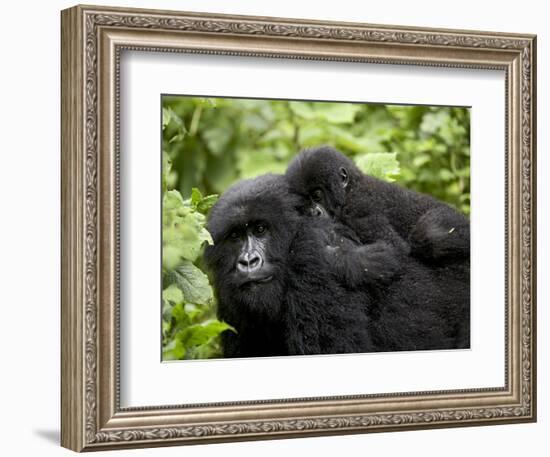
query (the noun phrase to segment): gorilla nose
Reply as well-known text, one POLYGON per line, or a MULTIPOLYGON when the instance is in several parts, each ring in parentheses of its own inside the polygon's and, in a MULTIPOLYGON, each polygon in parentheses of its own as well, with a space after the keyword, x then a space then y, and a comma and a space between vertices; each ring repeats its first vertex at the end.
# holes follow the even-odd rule
POLYGON ((261 267, 261 257, 255 252, 250 253, 246 252, 239 256, 237 264, 237 268, 240 272, 245 273, 251 273, 257 270, 261 267))

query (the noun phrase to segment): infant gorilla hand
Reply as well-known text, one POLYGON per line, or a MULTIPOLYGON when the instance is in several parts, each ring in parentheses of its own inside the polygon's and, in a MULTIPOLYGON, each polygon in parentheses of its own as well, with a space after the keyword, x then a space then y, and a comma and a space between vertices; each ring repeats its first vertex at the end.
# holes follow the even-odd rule
POLYGON ((363 264, 363 271, 369 276, 374 279, 378 279, 382 281, 387 281, 393 279, 399 272, 401 267, 397 250, 397 248, 384 241, 378 241, 374 243, 360 246, 357 255, 361 257, 363 264))
POLYGON ((324 252, 327 263, 339 281, 348 288, 354 288, 367 286, 386 285, 398 277, 401 267, 397 248, 384 241, 379 241, 371 244, 361 245, 344 237, 338 237, 332 239, 330 244, 327 244, 324 252))

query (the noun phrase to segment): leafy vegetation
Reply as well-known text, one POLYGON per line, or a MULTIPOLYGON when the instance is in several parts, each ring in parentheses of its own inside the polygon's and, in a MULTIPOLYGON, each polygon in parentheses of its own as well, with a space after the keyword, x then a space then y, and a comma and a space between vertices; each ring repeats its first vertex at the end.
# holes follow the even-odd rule
POLYGON ((162 258, 163 276, 162 311, 163 360, 196 359, 216 357, 221 355, 218 336, 223 331, 235 331, 229 325, 216 319, 215 312, 214 294, 208 278, 200 266, 200 256, 206 243, 212 244, 212 239, 205 227, 205 215, 218 197, 214 195, 203 197, 199 189, 193 188, 190 198, 184 200, 178 190, 169 190, 165 184, 166 178, 170 171, 170 160, 164 156, 163 165, 163 233, 163 254, 162 258))
POLYGON ((224 331, 236 331, 225 323, 216 320, 214 292, 201 265, 201 254, 205 245, 213 242, 205 227, 207 212, 221 193, 236 181, 270 172, 283 173, 288 163, 301 149, 325 144, 335 147, 351 158, 364 172, 434 196, 454 206, 466 214, 470 212, 470 113, 467 108, 266 100, 234 99, 169 96, 163 98, 162 128, 163 132, 163 356, 163 360, 219 357, 219 335, 224 331))

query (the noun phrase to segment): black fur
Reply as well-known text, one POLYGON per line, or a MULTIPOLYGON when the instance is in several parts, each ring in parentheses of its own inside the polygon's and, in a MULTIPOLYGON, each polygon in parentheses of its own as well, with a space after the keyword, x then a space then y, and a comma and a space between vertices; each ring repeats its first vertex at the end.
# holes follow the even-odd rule
POLYGON ((320 190, 318 203, 333 217, 353 230, 357 235, 362 243, 372 243, 383 239, 397 247, 404 256, 409 254, 429 262, 449 261, 460 262, 470 258, 470 239, 469 220, 451 207, 429 196, 363 174, 348 157, 327 146, 303 151, 290 163, 286 173, 292 192, 301 198, 301 208, 306 211, 314 203, 311 199, 320 190))
MULTIPOLYGON (((347 284, 354 280, 362 284, 368 280, 369 276, 353 278, 354 272, 362 268, 362 262, 368 265, 367 259, 347 255, 348 251, 357 247, 353 242, 342 236, 331 225, 329 220, 316 219, 306 220, 295 211, 296 202, 288 191, 284 179, 280 176, 267 175, 254 180, 242 181, 226 191, 211 211, 208 222, 208 228, 214 238, 214 245, 207 248, 204 259, 213 273, 214 284, 218 297, 218 317, 235 327, 238 333, 226 332, 221 336, 225 357, 240 357, 373 351, 367 328, 366 302, 370 297, 360 289, 351 291, 347 284), (266 283, 252 283, 240 285, 237 278, 236 263, 241 246, 228 238, 228 234, 237 227, 247 226, 259 220, 267 226, 266 262, 270 264, 273 279, 266 283), (329 260, 335 267, 328 269, 329 260)), ((396 264, 389 263, 388 276, 395 273, 396 264)))
POLYGON ((309 354, 326 354, 425 349, 463 348, 469 346, 469 292, 460 280, 442 281, 442 277, 450 276, 442 270, 457 266, 429 267, 410 257, 399 261, 396 248, 382 241, 366 246, 360 245, 348 228, 327 218, 302 217, 295 209, 299 202, 295 195, 289 193, 284 179, 277 176, 264 176, 253 180, 240 182, 223 194, 209 215, 208 228, 214 239, 214 245, 206 248, 205 259, 213 274, 213 280, 218 298, 218 316, 236 328, 237 334, 227 331, 221 334, 225 357, 240 357, 309 354), (242 284, 238 279, 236 265, 242 245, 228 236, 235 227, 251 225, 259 221, 268 228, 262 236, 265 247, 265 259, 273 278, 268 282, 242 284))

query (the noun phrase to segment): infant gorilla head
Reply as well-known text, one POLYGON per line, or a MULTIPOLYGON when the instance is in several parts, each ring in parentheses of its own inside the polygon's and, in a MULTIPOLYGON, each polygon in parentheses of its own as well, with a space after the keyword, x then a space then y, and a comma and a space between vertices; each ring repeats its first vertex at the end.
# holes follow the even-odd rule
POLYGON ((286 172, 286 178, 289 183, 291 191, 300 198, 300 210, 305 213, 309 213, 315 216, 321 216, 328 215, 339 218, 347 200, 348 188, 351 182, 353 186, 362 179, 362 173, 349 158, 330 147, 324 147, 303 150, 290 164, 286 172))

